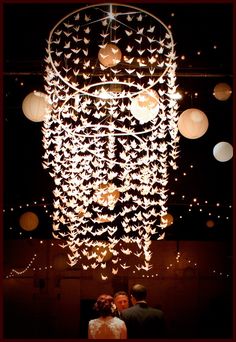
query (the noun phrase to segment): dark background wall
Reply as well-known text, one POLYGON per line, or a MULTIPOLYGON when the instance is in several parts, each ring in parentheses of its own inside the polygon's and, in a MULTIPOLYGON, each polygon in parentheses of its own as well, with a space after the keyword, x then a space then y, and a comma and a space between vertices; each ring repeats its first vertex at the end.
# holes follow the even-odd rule
POLYGON ((148 272, 142 273, 126 270, 122 273, 103 281, 97 271, 83 271, 79 267, 70 269, 66 263, 66 256, 60 247, 55 245, 54 241, 25 240, 9 240, 6 245, 4 292, 4 338, 29 338, 33 339, 58 338, 70 339, 75 338, 86 338, 88 320, 94 317, 92 307, 97 296, 102 293, 113 293, 118 290, 128 290, 135 283, 142 283, 148 288, 148 301, 150 305, 161 308, 165 314, 168 338, 232 338, 232 268, 229 246, 221 242, 210 242, 186 241, 179 243, 175 241, 156 241, 152 243, 153 256, 152 260, 153 268, 148 272), (36 257, 32 264, 25 270, 29 261, 29 255, 36 253, 36 257), (177 250, 181 253, 178 264, 176 259, 177 250), (18 275, 15 271, 24 272, 18 275))

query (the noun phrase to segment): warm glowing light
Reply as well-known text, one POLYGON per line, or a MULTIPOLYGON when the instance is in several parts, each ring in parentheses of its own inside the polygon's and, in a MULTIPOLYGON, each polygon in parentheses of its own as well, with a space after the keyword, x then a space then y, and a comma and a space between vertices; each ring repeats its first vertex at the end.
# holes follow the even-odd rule
POLYGON ((102 64, 107 67, 113 67, 120 63, 122 56, 122 54, 119 48, 114 44, 108 43, 109 44, 105 44, 105 46, 100 49, 98 54, 98 58, 101 64, 102 64))
POLYGON ((106 207, 114 208, 115 205, 119 199, 120 195, 120 193, 117 189, 115 185, 110 183, 106 184, 103 183, 99 185, 98 188, 95 192, 94 197, 94 201, 103 206, 108 206, 106 207))
POLYGON ((208 119, 204 112, 198 109, 194 108, 191 108, 186 110, 180 115, 178 123, 178 127, 181 134, 185 137, 189 139, 195 139, 199 138, 205 134, 208 128, 209 122, 208 124, 208 119))
POLYGON ((206 225, 208 228, 211 228, 215 226, 215 222, 212 220, 207 220, 206 225))
POLYGON ((112 257, 112 252, 108 249, 110 248, 104 247, 102 244, 101 246, 97 246, 92 248, 92 253, 94 254, 94 258, 100 263, 109 261, 112 257))
POLYGON ((221 82, 223 83, 218 83, 214 88, 213 94, 217 100, 221 101, 225 101, 228 100, 232 93, 232 90, 229 84, 221 82))
POLYGON ((29 211, 24 213, 20 216, 19 223, 22 229, 27 230, 25 231, 30 231, 34 230, 38 227, 39 221, 38 216, 34 213, 29 211))
POLYGON ((171 96, 173 97, 171 98, 178 100, 182 99, 182 97, 181 93, 177 92, 171 96))
POLYGON ((222 141, 216 144, 213 149, 213 154, 216 160, 220 162, 226 162, 233 158, 233 147, 230 143, 222 141))
POLYGON ((140 121, 141 124, 148 122, 154 119, 157 115, 159 111, 159 97, 156 91, 152 90, 145 91, 133 99, 132 98, 130 110, 133 115, 136 119, 140 121))
POLYGON ((67 255, 65 254, 60 253, 56 255, 55 255, 53 259, 53 265, 52 265, 54 269, 60 271, 65 270, 68 266, 67 259, 67 255))
POLYGON ((165 235, 165 222, 160 222, 160 218, 167 214, 167 188, 169 169, 177 169, 178 147, 179 138, 177 125, 178 109, 176 87, 176 57, 172 35, 168 28, 156 17, 133 6, 114 4, 88 5, 66 16, 56 24, 50 34, 47 47, 45 87, 53 109, 43 122, 43 146, 45 151, 42 164, 54 180, 54 198, 52 219, 53 237, 62 240, 61 246, 67 250, 68 264, 72 267, 79 262, 84 270, 97 268, 100 272, 103 280, 107 279, 109 271, 101 253, 96 253, 98 248, 109 254, 114 267, 110 268, 112 274, 132 267, 126 263, 126 256, 132 253, 140 260, 132 266, 147 273, 152 268, 150 247, 152 235, 162 240, 165 235), (97 57, 92 53, 98 44, 97 57))
POLYGON ((167 227, 173 224, 174 220, 173 216, 171 214, 167 213, 167 214, 161 217, 161 220, 166 227, 167 227))
POLYGON ((49 104, 47 95, 43 93, 38 91, 35 91, 28 94, 23 101, 22 105, 22 109, 25 116, 30 120, 34 122, 39 122, 44 121, 45 117, 51 110, 51 108, 49 104))

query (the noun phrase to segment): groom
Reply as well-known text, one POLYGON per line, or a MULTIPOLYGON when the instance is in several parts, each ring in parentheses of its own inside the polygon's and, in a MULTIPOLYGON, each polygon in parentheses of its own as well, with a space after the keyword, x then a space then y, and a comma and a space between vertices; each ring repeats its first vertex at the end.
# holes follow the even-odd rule
POLYGON ((127 329, 128 337, 130 339, 138 338, 139 339, 145 339, 149 338, 152 339, 157 338, 164 337, 164 315, 162 311, 158 309, 150 307, 147 303, 146 299, 147 295, 147 291, 145 287, 141 284, 137 284, 132 287, 130 292, 131 296, 132 307, 126 309, 121 312, 121 318, 125 321, 127 329))

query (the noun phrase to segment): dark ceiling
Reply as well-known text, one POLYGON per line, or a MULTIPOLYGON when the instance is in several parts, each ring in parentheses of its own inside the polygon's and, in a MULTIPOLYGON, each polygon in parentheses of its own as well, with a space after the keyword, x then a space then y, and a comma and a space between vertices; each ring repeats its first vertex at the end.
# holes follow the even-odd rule
MULTIPOLYGON (((166 231, 166 239, 189 240, 232 240, 232 225, 233 161, 219 162, 214 158, 212 151, 215 144, 221 141, 233 142, 233 100, 232 96, 226 101, 219 101, 213 95, 213 89, 218 82, 225 82, 233 86, 233 5, 228 3, 189 4, 177 3, 138 3, 133 5, 144 9, 157 16, 167 25, 171 25, 171 30, 176 43, 177 65, 177 83, 183 96, 179 103, 179 113, 192 106, 205 112, 209 121, 209 127, 207 133, 199 139, 190 140, 180 136, 180 155, 177 162, 179 169, 171 172, 168 186, 169 192, 168 208, 174 218, 174 222, 166 231), (210 219, 214 221, 214 227, 210 228, 205 223, 210 219)), ((42 167, 41 124, 29 121, 23 114, 21 107, 24 97, 35 89, 44 91, 43 76, 46 41, 50 31, 56 23, 66 15, 86 4, 64 3, 41 3, 25 4, 5 3, 4 8, 3 52, 4 60, 4 230, 4 238, 51 238, 51 225, 50 211, 52 207, 52 195, 53 183, 46 171, 42 167), (39 227, 31 233, 23 231, 18 224, 19 216, 27 210, 35 211, 39 218, 39 227)))

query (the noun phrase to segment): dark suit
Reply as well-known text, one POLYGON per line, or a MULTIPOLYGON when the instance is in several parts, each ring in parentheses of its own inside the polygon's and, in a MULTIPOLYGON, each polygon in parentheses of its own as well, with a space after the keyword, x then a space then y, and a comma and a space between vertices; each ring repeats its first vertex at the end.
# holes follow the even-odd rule
POLYGON ((164 336, 164 318, 163 313, 161 310, 149 307, 147 303, 142 302, 138 302, 133 306, 129 308, 122 311, 122 318, 125 322, 127 328, 128 338, 130 339, 134 338, 138 339, 155 338, 159 338, 164 336))
POLYGON ((120 311, 116 310, 115 311, 113 314, 114 317, 118 317, 118 318, 122 319, 122 315, 120 311))

